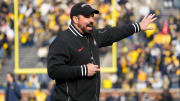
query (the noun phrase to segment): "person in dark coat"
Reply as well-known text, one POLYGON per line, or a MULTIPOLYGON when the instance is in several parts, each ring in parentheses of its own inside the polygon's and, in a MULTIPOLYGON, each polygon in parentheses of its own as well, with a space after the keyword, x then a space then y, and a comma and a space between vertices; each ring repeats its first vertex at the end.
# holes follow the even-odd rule
POLYGON ((47 63, 47 69, 49 77, 56 81, 55 90, 55 94, 53 95, 54 101, 99 101, 100 89, 100 67, 99 52, 99 48, 112 45, 114 43, 131 35, 142 30, 152 29, 148 25, 156 19, 154 14, 147 16, 139 23, 130 24, 124 25, 120 27, 113 27, 100 29, 96 29, 92 26, 95 23, 94 14, 99 14, 99 11, 94 9, 89 5, 85 3, 81 2, 76 4, 72 7, 70 15, 71 19, 71 24, 68 29, 58 34, 55 40, 51 44, 49 48, 48 58, 47 63))
POLYGON ((172 94, 170 93, 168 89, 165 89, 162 93, 161 95, 162 97, 161 101, 174 101, 173 98, 172 94))
POLYGON ((6 77, 7 79, 7 85, 5 93, 5 101, 20 101, 21 97, 21 93, 19 85, 16 83, 14 75, 11 73, 7 73, 6 77))

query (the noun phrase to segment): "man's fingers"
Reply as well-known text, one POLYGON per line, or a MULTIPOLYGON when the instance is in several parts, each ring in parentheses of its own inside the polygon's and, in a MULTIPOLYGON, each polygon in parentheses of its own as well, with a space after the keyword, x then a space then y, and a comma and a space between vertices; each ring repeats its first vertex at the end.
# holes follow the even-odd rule
POLYGON ((152 30, 154 28, 150 27, 149 26, 148 30, 152 30))
POLYGON ((98 68, 99 66, 98 65, 94 65, 94 67, 98 68))
POLYGON ((155 14, 152 14, 149 19, 150 19, 151 22, 155 21, 157 18, 156 16, 155 18, 155 14))
POLYGON ((149 19, 152 15, 151 13, 150 15, 146 15, 143 20, 145 20, 149 19))
POLYGON ((97 72, 101 70, 98 68, 95 69, 96 73, 97 72))
POLYGON ((156 14, 151 14, 146 16, 145 16, 143 20, 146 20, 144 19, 149 20, 154 19, 155 15, 156 14))
POLYGON ((148 16, 147 14, 143 19, 143 20, 147 18, 148 16))
POLYGON ((145 30, 152 30, 153 28, 154 27, 149 27, 145 30))
POLYGON ((149 18, 153 15, 151 14, 149 15, 148 15, 146 19, 151 19, 149 18))
POLYGON ((156 16, 155 18, 151 19, 151 22, 155 21, 157 18, 156 16))
POLYGON ((94 65, 95 69, 95 73, 96 72, 100 71, 100 69, 98 65, 94 65))
POLYGON ((152 19, 155 15, 156 14, 150 14, 147 19, 152 19))

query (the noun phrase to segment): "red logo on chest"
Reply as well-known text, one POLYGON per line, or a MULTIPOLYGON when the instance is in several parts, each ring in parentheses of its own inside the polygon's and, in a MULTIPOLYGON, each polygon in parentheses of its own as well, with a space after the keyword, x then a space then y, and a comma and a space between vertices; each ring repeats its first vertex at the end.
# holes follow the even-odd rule
POLYGON ((79 47, 78 52, 81 52, 83 50, 83 46, 82 48, 80 48, 79 47))

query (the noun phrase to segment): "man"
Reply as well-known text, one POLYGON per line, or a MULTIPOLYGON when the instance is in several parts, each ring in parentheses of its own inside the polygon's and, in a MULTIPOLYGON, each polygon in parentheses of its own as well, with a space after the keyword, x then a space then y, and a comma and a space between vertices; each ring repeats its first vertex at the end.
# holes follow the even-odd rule
POLYGON ((70 15, 72 22, 68 29, 61 33, 57 35, 56 39, 52 43, 49 48, 48 61, 47 65, 48 71, 49 76, 56 81, 55 92, 54 97, 54 101, 99 101, 100 87, 100 70, 99 53, 98 48, 112 45, 112 43, 118 41, 131 35, 136 32, 143 30, 152 29, 148 25, 155 20, 154 15, 150 15, 144 18, 140 23, 136 23, 131 25, 125 25, 120 28, 118 27, 107 28, 101 29, 97 29, 93 28, 94 18, 94 14, 98 14, 100 12, 90 7, 91 6, 81 2, 81 3, 76 4, 72 7, 70 15))
POLYGON ((7 79, 7 83, 8 81, 5 94, 5 101, 20 101, 21 97, 21 93, 20 88, 16 82, 15 79, 14 75, 11 73, 7 73, 6 77, 7 79))

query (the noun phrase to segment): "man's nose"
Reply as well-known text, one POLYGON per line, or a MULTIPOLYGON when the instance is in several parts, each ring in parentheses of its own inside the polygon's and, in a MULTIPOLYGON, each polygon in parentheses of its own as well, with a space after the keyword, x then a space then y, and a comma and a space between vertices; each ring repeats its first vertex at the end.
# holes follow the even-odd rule
POLYGON ((95 22, 94 17, 90 17, 90 22, 94 22, 94 20, 95 22))

